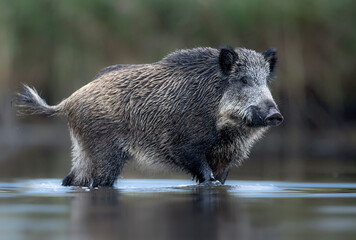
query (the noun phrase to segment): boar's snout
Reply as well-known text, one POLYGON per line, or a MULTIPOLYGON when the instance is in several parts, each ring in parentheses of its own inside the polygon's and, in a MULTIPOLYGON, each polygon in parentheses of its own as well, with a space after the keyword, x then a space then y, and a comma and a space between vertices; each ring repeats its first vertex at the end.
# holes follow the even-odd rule
POLYGON ((278 126, 282 123, 284 119, 280 112, 279 112, 278 108, 274 102, 275 101, 266 100, 268 101, 264 101, 259 104, 251 106, 248 108, 248 112, 246 120, 247 120, 247 125, 251 127, 259 127, 274 126, 278 126))
POLYGON ((279 111, 275 108, 271 108, 268 113, 268 114, 264 120, 265 124, 269 126, 278 126, 282 123, 284 118, 283 117, 279 111))

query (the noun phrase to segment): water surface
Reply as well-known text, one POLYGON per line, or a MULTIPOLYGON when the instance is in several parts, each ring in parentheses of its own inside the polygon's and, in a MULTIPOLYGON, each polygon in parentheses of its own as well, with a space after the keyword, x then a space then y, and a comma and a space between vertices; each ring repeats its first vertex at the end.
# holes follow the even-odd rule
POLYGON ((192 181, 180 180, 122 179, 117 182, 114 188, 105 188, 93 189, 74 187, 62 187, 60 179, 35 179, 31 180, 15 180, 0 182, 0 239, 166 239, 332 239, 356 239, 356 183, 308 183, 253 181, 227 181, 225 186, 213 187, 196 186, 192 181))

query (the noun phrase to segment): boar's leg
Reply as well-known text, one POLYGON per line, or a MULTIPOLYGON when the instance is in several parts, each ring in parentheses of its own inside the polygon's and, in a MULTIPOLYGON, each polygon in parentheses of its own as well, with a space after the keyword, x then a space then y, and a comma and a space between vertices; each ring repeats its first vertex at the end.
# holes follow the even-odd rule
POLYGON ((73 166, 68 176, 63 179, 62 185, 67 186, 85 186, 89 187, 106 186, 112 186, 122 169, 127 160, 127 155, 121 147, 122 143, 118 137, 114 139, 106 136, 99 138, 95 136, 77 138, 71 130, 71 135, 73 147, 73 153, 72 151, 73 158, 72 162, 73 166))
POLYGON ((93 168, 92 173, 93 182, 92 183, 92 187, 111 187, 114 183, 121 171, 123 167, 127 160, 127 154, 119 148, 119 149, 114 147, 114 149, 105 149, 105 151, 98 152, 97 156, 95 156, 96 161, 93 168))
POLYGON ((203 156, 198 159, 192 158, 191 165, 189 166, 190 170, 190 173, 198 180, 199 184, 203 184, 205 183, 217 181, 215 179, 212 171, 205 158, 203 156))
POLYGON ((72 168, 72 169, 68 175, 63 179, 62 184, 64 186, 85 186, 89 187, 91 182, 91 180, 90 175, 85 172, 85 170, 72 168))
POLYGON ((199 183, 199 184, 211 182, 215 182, 216 180, 214 177, 213 173, 206 159, 205 154, 203 151, 190 150, 185 149, 180 151, 179 152, 179 161, 182 168, 193 176, 193 179, 197 179, 199 183))
POLYGON ((71 172, 63 179, 62 184, 64 186, 71 186, 74 178, 75 176, 74 172, 73 171, 69 171, 71 172))
POLYGON ((72 131, 71 130, 72 148, 72 168, 69 174, 63 179, 62 184, 64 186, 90 186, 91 180, 91 160, 88 156, 86 151, 84 150, 82 142, 74 135, 72 131))
POLYGON ((225 168, 222 172, 216 173, 214 173, 215 179, 219 181, 223 184, 224 184, 229 173, 230 168, 229 170, 229 168, 225 168))

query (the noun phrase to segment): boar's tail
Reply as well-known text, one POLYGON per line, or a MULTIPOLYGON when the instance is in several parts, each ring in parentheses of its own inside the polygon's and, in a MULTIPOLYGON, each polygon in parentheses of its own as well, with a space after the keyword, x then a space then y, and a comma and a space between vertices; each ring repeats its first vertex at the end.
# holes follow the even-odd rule
POLYGON ((41 98, 36 90, 26 85, 24 85, 24 92, 22 93, 17 93, 16 97, 12 100, 12 102, 13 106, 17 107, 18 111, 18 115, 22 116, 31 114, 32 115, 36 114, 43 115, 51 116, 54 115, 61 113, 62 107, 64 102, 61 103, 55 106, 49 106, 44 99, 41 98))

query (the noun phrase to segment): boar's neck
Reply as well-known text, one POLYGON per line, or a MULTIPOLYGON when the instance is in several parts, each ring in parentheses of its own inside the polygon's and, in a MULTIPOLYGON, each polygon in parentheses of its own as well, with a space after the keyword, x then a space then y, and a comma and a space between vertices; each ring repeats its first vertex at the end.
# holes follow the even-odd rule
POLYGON ((234 165, 241 165, 244 159, 246 159, 253 145, 257 140, 261 138, 263 134, 267 129, 265 128, 248 128, 243 127, 235 128, 231 127, 227 127, 219 130, 217 140, 208 153, 208 159, 210 164, 212 168, 228 168, 234 165))

